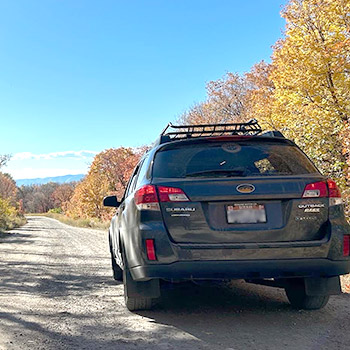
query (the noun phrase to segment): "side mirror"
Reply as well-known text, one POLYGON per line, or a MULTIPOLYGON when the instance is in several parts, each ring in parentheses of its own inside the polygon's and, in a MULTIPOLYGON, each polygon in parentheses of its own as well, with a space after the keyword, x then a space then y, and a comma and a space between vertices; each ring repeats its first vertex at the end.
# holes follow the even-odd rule
POLYGON ((120 201, 119 203, 116 196, 108 196, 103 199, 103 205, 107 207, 119 207, 120 203, 120 201))

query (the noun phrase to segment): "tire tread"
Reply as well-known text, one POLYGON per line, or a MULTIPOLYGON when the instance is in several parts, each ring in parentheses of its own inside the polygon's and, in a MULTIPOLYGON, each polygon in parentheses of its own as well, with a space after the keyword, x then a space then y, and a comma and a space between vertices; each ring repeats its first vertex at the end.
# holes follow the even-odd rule
POLYGON ((294 287, 290 287, 285 290, 288 299, 293 308, 299 309, 312 310, 316 310, 325 307, 329 299, 329 295, 319 296, 310 296, 305 293, 303 286, 296 286, 294 287))
POLYGON ((129 311, 144 310, 148 310, 152 308, 153 304, 153 299, 151 298, 134 298, 126 297, 125 300, 126 307, 127 307, 129 311))

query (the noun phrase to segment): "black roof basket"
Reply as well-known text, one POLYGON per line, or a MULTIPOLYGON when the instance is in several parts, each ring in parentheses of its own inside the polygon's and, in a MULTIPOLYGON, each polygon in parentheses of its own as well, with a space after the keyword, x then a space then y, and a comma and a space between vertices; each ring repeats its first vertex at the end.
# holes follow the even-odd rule
POLYGON ((167 126, 162 132, 159 139, 158 143, 161 144, 168 142, 182 139, 186 139, 204 137, 226 136, 235 135, 241 135, 254 136, 258 135, 263 131, 255 118, 245 123, 210 124, 186 125, 174 125, 170 122, 167 126))

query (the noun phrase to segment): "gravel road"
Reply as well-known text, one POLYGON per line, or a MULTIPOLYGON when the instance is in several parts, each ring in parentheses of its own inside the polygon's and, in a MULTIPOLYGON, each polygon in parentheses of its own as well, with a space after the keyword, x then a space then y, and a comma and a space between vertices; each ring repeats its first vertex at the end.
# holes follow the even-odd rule
POLYGON ((282 290, 246 284, 238 280, 230 285, 200 286, 189 283, 170 286, 164 290, 161 303, 155 310, 132 313, 126 310, 123 303, 123 286, 112 279, 106 232, 88 229, 70 227, 52 219, 41 217, 29 217, 27 225, 8 234, 0 235, 0 350, 43 349, 47 350, 78 349, 94 350, 99 349, 236 349, 277 349, 348 349, 350 342, 350 293, 333 297, 325 309, 318 311, 297 311, 290 307, 282 290))

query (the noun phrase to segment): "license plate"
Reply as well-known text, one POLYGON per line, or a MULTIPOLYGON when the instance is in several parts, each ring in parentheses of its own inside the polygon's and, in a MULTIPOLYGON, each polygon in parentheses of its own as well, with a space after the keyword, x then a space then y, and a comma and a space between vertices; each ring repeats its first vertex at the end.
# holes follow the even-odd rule
POLYGON ((253 203, 238 203, 240 204, 235 203, 235 204, 227 206, 227 215, 228 223, 237 224, 245 224, 262 223, 266 223, 266 215, 265 206, 261 204, 253 203))

